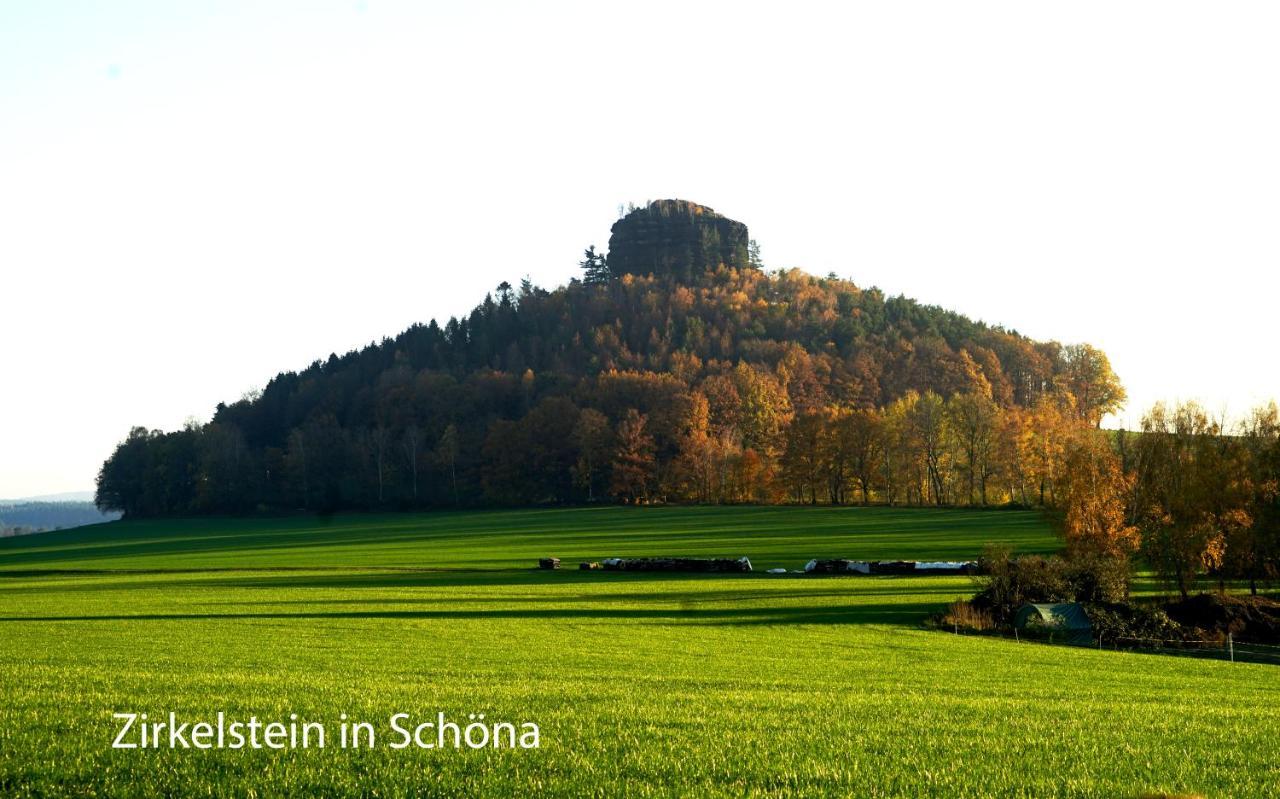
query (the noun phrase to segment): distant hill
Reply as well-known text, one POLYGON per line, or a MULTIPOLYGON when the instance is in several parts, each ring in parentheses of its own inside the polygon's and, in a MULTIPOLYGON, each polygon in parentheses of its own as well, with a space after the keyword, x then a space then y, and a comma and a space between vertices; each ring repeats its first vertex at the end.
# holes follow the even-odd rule
POLYGON ((94 491, 75 491, 22 497, 7 499, 0 499, 0 505, 10 505, 29 502, 92 502, 94 498, 94 491))
POLYGON ((17 535, 65 529, 114 520, 120 518, 120 512, 102 512, 90 501, 0 501, 0 534, 17 535))
MULTIPOLYGON (((466 316, 414 326, 392 338, 276 376, 260 394, 218 407, 210 424, 169 433, 136 427, 102 468, 96 497, 101 506, 140 516, 291 510, 385 509, 627 500, 773 501, 783 496, 784 462, 793 420, 883 408, 904 397, 976 396, 999 409, 1030 409, 1047 399, 1088 424, 1116 406, 1124 394, 1100 350, 1035 341, 1008 330, 833 277, 764 269, 746 226, 695 203, 666 199, 632 211, 612 227, 608 257, 587 250, 580 278, 553 290, 503 283, 466 316)), ((933 496, 940 503, 948 493, 937 457, 929 456, 933 496)), ((844 497, 848 474, 829 478, 832 502, 844 497)))

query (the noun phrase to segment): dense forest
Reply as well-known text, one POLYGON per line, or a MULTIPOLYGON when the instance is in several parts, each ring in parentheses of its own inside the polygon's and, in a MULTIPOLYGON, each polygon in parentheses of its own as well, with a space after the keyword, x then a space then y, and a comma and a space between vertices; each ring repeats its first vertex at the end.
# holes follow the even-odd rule
POLYGON ((599 501, 814 502, 878 501, 899 503, 1040 502, 1051 485, 1035 462, 1031 429, 1071 419, 1091 426, 1123 400, 1123 391, 1101 351, 1034 340, 938 308, 795 270, 765 271, 742 226, 698 205, 668 201, 637 209, 615 225, 608 259, 587 250, 581 278, 553 291, 504 283, 466 316, 412 327, 393 338, 277 376, 261 392, 217 408, 211 422, 168 433, 136 427, 102 467, 96 496, 101 507, 139 516, 291 510, 386 509, 599 501), (709 265, 691 274, 683 266, 690 259, 709 265), (861 440, 874 450, 855 452, 861 440))

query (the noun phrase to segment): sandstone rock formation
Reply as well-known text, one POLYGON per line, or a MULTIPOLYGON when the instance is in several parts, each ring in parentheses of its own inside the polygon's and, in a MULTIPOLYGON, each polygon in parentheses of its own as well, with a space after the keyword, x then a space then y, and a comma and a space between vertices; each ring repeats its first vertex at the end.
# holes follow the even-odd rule
POLYGON ((685 200, 672 199, 655 201, 644 207, 633 210, 612 226, 607 265, 614 275, 631 274, 670 276, 688 282, 722 264, 738 268, 747 268, 749 264, 748 250, 749 238, 747 226, 723 216, 709 208, 685 200))

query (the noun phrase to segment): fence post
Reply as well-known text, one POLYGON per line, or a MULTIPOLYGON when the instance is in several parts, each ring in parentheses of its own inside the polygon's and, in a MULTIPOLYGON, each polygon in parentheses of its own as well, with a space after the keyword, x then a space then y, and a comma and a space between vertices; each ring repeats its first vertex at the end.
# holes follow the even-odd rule
POLYGON ((1102 648, 1102 642, 1103 636, 1101 632, 1099 636, 1098 649, 1101 650, 1102 648))
POLYGON ((1234 662, 1234 653, 1233 640, 1232 633, 1228 632, 1228 643, 1230 662, 1234 662))
POLYGON ((1014 629, 1015 633, 1015 640, 1016 642, 1020 642, 1020 638, 1019 636, 1017 627, 1015 625, 1014 629))

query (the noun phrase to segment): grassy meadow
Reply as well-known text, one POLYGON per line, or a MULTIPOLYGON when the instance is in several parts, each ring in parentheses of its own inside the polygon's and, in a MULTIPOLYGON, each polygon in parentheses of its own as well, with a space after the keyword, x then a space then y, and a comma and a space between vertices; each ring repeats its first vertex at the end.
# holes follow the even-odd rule
POLYGON ((0 542, 0 796, 238 795, 429 796, 581 795, 683 796, 1126 797, 1165 790, 1228 798, 1280 795, 1280 673, 1275 667, 1048 646, 925 631, 922 617, 974 589, 968 578, 673 575, 533 570, 536 557, 556 554, 573 568, 578 560, 631 555, 750 556, 756 568, 799 567, 811 557, 946 559, 976 556, 986 540, 1008 542, 1022 551, 1050 551, 1058 544, 1037 515, 1019 512, 804 508, 600 508, 392 516, 125 522, 0 542), (192 721, 223 712, 241 718, 286 719, 291 712, 334 728, 340 712, 383 729, 392 712, 432 721, 436 713, 540 724, 543 745, 537 750, 310 749, 306 750, 112 750, 113 711, 170 712, 192 721))

